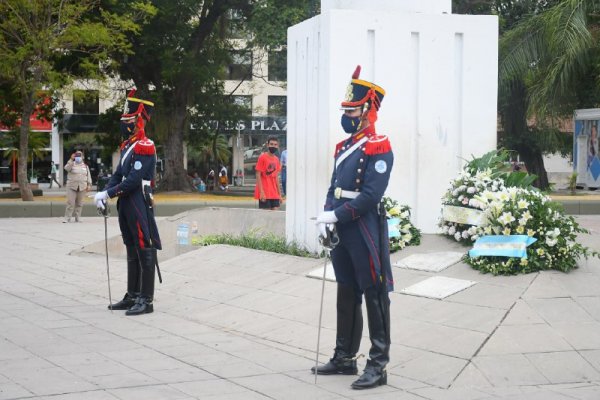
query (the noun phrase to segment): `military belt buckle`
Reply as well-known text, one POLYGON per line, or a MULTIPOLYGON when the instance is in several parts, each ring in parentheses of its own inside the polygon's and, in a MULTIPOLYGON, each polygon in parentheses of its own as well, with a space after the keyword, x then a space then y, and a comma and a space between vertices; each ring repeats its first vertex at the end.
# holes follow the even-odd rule
POLYGON ((336 187, 334 191, 334 197, 337 199, 341 199, 342 195, 342 188, 340 187, 336 187))

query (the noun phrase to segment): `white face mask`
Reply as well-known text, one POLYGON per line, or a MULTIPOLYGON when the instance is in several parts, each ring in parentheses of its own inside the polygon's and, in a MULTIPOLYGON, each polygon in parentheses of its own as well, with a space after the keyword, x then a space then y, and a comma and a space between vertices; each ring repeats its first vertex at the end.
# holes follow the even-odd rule
POLYGON ((77 163, 81 163, 82 161, 82 157, 75 157, 75 162, 77 163))

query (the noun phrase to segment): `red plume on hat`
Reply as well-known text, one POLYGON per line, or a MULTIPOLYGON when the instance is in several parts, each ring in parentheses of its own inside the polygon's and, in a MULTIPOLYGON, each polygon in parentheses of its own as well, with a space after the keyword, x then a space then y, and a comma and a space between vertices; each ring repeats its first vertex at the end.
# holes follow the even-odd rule
POLYGON ((359 65, 358 64, 352 76, 352 79, 358 79, 360 75, 361 70, 361 66, 359 65))

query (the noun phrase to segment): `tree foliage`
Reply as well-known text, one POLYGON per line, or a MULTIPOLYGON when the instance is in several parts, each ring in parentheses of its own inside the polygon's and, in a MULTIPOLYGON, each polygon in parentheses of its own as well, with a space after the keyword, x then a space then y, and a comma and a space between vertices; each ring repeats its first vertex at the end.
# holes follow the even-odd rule
MULTIPOLYGON (((309 0, 293 2, 282 0, 152 0, 158 12, 143 29, 141 35, 129 37, 134 54, 112 54, 120 63, 119 75, 123 79, 132 81, 141 92, 139 96, 149 96, 156 104, 155 114, 148 131, 152 137, 162 144, 164 149, 165 169, 161 188, 167 190, 191 190, 183 163, 184 143, 195 146, 212 142, 214 155, 217 139, 223 132, 217 127, 244 114, 244 110, 231 104, 227 98, 239 92, 225 93, 224 82, 224 72, 232 59, 233 52, 281 47, 285 42, 287 27, 306 18, 314 7, 314 2, 309 0), (242 40, 232 39, 231 34, 235 30, 241 34, 242 40), (220 125, 210 124, 216 120, 220 125)), ((112 4, 111 9, 128 7, 130 0, 112 4)), ((241 81, 256 78, 250 71, 241 81)))
POLYGON ((501 38, 499 45, 499 91, 498 110, 503 129, 499 141, 500 146, 517 150, 529 171, 539 177, 535 185, 545 190, 549 185, 543 162, 543 154, 558 152, 566 154, 570 138, 559 131, 557 123, 561 117, 572 114, 573 108, 578 101, 575 89, 589 65, 586 61, 591 37, 585 22, 586 11, 581 0, 505 0, 481 1, 455 0, 454 4, 469 13, 492 13, 499 16, 501 38))
MULTIPOLYGON (((40 1, 18 0, 0 0, 0 85, 9 95, 5 110, 18 111, 20 136, 18 166, 18 180, 23 200, 32 201, 33 197, 27 181, 27 160, 29 133, 29 119, 33 111, 42 107, 54 109, 39 93, 44 89, 52 99, 53 94, 71 82, 74 77, 102 78, 106 69, 116 66, 107 56, 116 50, 128 52, 130 47, 124 34, 135 35, 140 31, 139 19, 152 13, 153 9, 142 0, 132 2, 130 10, 121 14, 111 13, 102 8, 99 0, 50 0, 40 1)), ((2 121, 11 123, 13 128, 17 123, 17 119, 7 115, 4 110, 2 121)))

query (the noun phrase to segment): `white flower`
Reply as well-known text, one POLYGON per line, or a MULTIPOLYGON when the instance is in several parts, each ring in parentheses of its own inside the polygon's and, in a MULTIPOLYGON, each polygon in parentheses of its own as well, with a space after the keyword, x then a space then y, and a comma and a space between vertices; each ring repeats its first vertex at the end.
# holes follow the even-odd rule
POLYGON ((449 228, 447 225, 443 225, 445 226, 442 226, 442 233, 444 234, 448 234, 449 228))
POLYGON ((476 192, 476 191, 475 187, 468 187, 467 189, 467 193, 472 194, 476 192))
POLYGON ((527 221, 532 218, 532 216, 528 209, 527 211, 526 211, 522 214, 522 218, 526 220, 527 221))
POLYGON ((450 235, 454 235, 456 231, 456 228, 453 226, 449 227, 447 234, 448 233, 450 235))
POLYGON ((507 227, 501 232, 505 235, 510 235, 511 233, 511 231, 509 227, 507 227))
POLYGON ((547 237, 545 242, 548 246, 552 247, 556 244, 558 240, 554 238, 549 238, 547 237))
POLYGON ((498 219, 498 221, 504 225, 506 225, 516 220, 510 212, 504 212, 498 219))
POLYGON ((527 221, 527 219, 523 218, 521 218, 517 221, 520 223, 518 224, 522 226, 526 225, 527 221))
POLYGON ((529 203, 525 200, 522 199, 517 202, 518 209, 524 209, 528 207, 529 205, 529 203))
POLYGON ((490 207, 495 214, 496 214, 502 211, 504 207, 503 208, 503 203, 494 201, 490 204, 490 207))
POLYGON ((461 234, 460 232, 456 232, 454 235, 454 237, 456 241, 460 241, 461 239, 461 234))
POLYGON ((491 173, 491 171, 492 170, 488 169, 485 171, 477 171, 475 177, 476 179, 481 180, 489 180, 489 177, 491 173))
POLYGON ((494 200, 496 197, 495 193, 491 191, 486 190, 483 194, 488 200, 494 200))
POLYGON ((412 234, 408 233, 404 235, 403 234, 402 239, 408 243, 412 238, 412 234))
POLYGON ((560 230, 557 228, 556 228, 553 230, 547 231, 546 234, 547 237, 554 238, 556 237, 560 234, 560 230))
POLYGON ((502 191, 504 192, 500 192, 498 196, 498 199, 503 202, 506 202, 510 200, 510 196, 509 193, 502 191))

